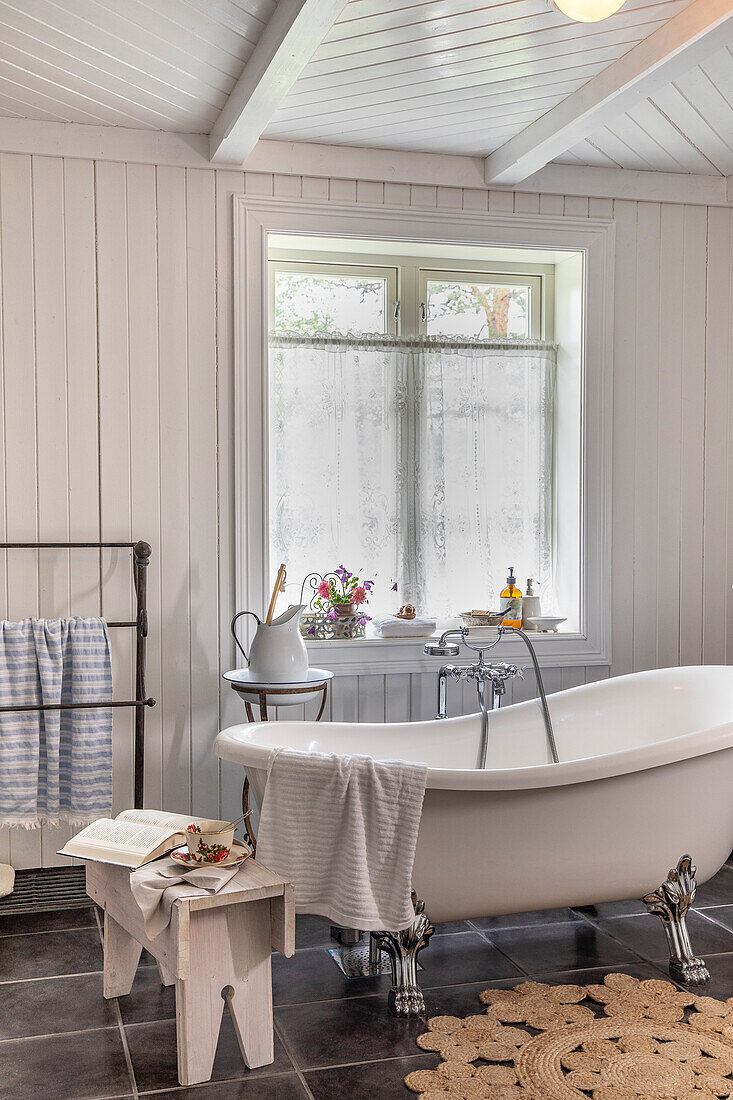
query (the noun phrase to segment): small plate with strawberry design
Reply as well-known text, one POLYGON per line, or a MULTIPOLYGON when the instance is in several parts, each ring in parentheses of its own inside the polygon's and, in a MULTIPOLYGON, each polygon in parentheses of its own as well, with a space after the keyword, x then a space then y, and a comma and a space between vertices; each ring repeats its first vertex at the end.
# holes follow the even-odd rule
POLYGON ((180 846, 170 851, 170 857, 179 864, 190 868, 194 867, 229 866, 244 862, 251 854, 250 849, 240 842, 235 840, 229 853, 224 849, 219 853, 214 853, 213 858, 209 858, 200 860, 191 855, 187 845, 180 846))

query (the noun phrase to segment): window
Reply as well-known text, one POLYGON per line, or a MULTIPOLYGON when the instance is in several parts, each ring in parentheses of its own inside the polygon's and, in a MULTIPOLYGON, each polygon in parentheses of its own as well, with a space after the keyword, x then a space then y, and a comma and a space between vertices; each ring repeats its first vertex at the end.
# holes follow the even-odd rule
MULTIPOLYGON (((557 370, 556 347, 542 337, 552 331, 553 265, 514 262, 498 269, 478 262, 416 255, 390 257, 389 267, 329 251, 327 261, 274 248, 269 265, 269 312, 274 321, 269 353, 269 516, 271 561, 287 561, 291 578, 344 565, 377 581, 370 611, 391 610, 395 600, 408 601, 442 619, 477 606, 495 606, 510 564, 520 580, 533 576, 548 613, 556 608, 557 487, 555 482, 557 370)), ((577 605, 567 618, 577 630, 577 605)))
MULTIPOLYGON (((353 204, 339 205, 235 194, 233 202, 234 513, 236 607, 260 611, 266 606, 277 564, 271 542, 276 507, 271 466, 276 440, 274 372, 278 369, 269 351, 272 310, 265 309, 269 261, 332 263, 398 269, 399 324, 395 334, 363 338, 365 344, 409 339, 425 344, 419 328, 420 303, 419 270, 484 272, 498 283, 497 274, 540 276, 540 339, 556 346, 552 529, 555 608, 569 618, 560 634, 537 636, 539 657, 549 666, 608 666, 611 648, 611 467, 614 307, 614 221, 600 217, 581 219, 546 214, 511 217, 484 212, 385 208, 381 213, 353 204)), ((416 642, 393 644, 363 640, 355 642, 316 642, 310 647, 313 664, 325 663, 338 674, 431 672, 441 660, 426 656, 416 642)), ((303 463, 321 429, 317 420, 302 419, 292 454, 303 463)), ((486 498, 499 508, 505 498, 493 470, 481 472, 486 498)), ((524 660, 520 643, 504 638, 495 652, 503 659, 524 660)), ((471 590, 495 598, 494 580, 480 575, 471 590)), ((378 597, 393 611, 395 595, 380 574, 378 597)), ((301 583, 294 564, 289 560, 289 599, 296 599, 301 583)), ((375 471, 371 453, 354 468, 375 471)), ((320 465, 318 483, 327 487, 329 476, 320 465)), ((526 580, 523 563, 514 559, 518 578, 526 580)), ((451 609, 462 611, 450 585, 451 609)), ((309 559, 323 556, 315 545, 309 559)), ((338 338, 321 336, 322 345, 338 338)), ((451 582, 461 573, 450 568, 451 582)))
POLYGON ((396 296, 396 270, 366 266, 352 267, 346 264, 270 262, 269 297, 270 313, 273 329, 311 335, 321 332, 338 332, 349 335, 392 332, 395 328, 394 303, 396 296))

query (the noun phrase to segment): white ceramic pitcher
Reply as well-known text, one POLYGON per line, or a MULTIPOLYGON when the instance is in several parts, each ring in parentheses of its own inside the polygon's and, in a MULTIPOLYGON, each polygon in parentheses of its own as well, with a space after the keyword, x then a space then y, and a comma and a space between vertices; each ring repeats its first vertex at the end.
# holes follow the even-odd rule
POLYGON ((300 631, 300 620, 306 605, 293 605, 267 625, 252 611, 239 612, 232 620, 231 629, 236 643, 247 661, 251 676, 258 682, 272 684, 301 682, 305 679, 308 668, 308 656, 306 646, 300 631), (248 656, 237 637, 235 628, 237 620, 244 615, 250 615, 257 621, 257 627, 248 656))

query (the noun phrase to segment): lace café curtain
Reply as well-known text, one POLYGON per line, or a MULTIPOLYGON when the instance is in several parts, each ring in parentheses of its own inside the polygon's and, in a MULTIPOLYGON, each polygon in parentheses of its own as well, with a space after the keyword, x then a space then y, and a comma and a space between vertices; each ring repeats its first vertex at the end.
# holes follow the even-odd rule
POLYGON ((362 576, 376 577, 376 589, 368 611, 393 610, 397 602, 411 601, 421 610, 439 617, 494 603, 511 563, 520 577, 533 576, 548 586, 552 576, 552 482, 555 370, 555 345, 534 341, 460 341, 429 338, 306 336, 274 333, 270 338, 270 534, 273 559, 286 562, 292 580, 343 565, 362 576), (399 587, 396 597, 389 590, 395 581, 399 587))

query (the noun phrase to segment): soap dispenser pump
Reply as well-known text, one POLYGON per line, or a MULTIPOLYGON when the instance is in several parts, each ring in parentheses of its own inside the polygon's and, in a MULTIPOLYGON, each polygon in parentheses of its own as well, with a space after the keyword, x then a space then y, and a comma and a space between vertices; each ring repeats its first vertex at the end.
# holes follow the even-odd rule
POLYGON ((501 610, 505 612, 502 622, 502 626, 520 628, 522 623, 522 592, 516 585, 513 566, 510 566, 507 581, 507 586, 501 593, 501 610))
POLYGON ((541 616, 540 597, 534 591, 532 578, 528 578, 527 583, 526 592, 522 602, 522 629, 526 631, 537 631, 537 627, 535 623, 529 621, 530 619, 541 616))

